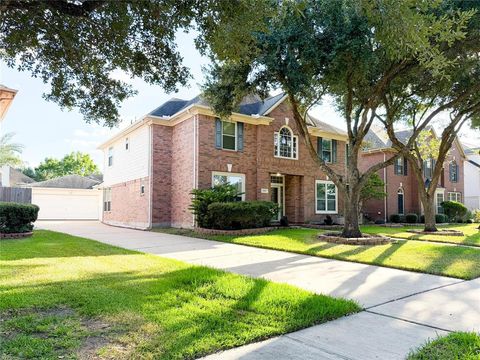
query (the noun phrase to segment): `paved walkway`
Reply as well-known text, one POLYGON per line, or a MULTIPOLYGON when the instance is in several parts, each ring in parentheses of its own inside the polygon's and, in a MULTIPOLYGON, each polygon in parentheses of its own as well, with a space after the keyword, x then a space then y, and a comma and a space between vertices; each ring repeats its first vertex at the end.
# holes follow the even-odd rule
POLYGON ((245 346, 213 355, 212 359, 365 359, 403 359, 412 347, 419 346, 427 339, 456 330, 480 330, 480 279, 466 282, 461 280, 380 267, 257 248, 180 236, 112 227, 95 222, 43 222, 36 223, 37 227, 59 231, 130 249, 159 255, 192 263, 210 266, 238 273, 290 284, 315 292, 357 300, 367 311, 358 314, 258 343, 245 346))

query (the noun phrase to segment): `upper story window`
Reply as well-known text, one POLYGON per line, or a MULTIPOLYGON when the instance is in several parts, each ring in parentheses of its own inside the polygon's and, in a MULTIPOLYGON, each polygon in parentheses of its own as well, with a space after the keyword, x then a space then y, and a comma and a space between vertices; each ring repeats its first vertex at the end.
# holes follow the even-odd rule
POLYGON ((455 162, 457 161, 452 161, 449 165, 449 176, 450 182, 458 182, 459 174, 459 168, 457 163, 455 162))
POLYGON ((294 159, 298 159, 298 137, 293 135, 293 133, 291 129, 285 126, 278 131, 274 133, 274 155, 277 157, 294 159))
POLYGON ((397 158, 394 164, 394 173, 397 175, 407 175, 407 162, 406 158, 402 157, 398 157, 400 158, 397 158))
POLYGON ((336 163, 337 161, 337 140, 324 138, 319 137, 318 139, 317 137, 317 150, 318 156, 322 158, 326 163, 336 163))
POLYGON ((432 178, 433 174, 433 170, 435 166, 435 160, 433 159, 423 160, 423 173, 425 178, 430 179, 432 178))
POLYGON ((239 122, 235 122, 223 121, 219 119, 216 119, 215 128, 216 133, 215 140, 215 146, 220 149, 230 150, 235 151, 243 151, 243 140, 244 124, 239 122))
POLYGON ((110 147, 108 150, 108 167, 113 166, 113 147, 110 147))
POLYGON ((127 150, 128 152, 129 148, 129 138, 127 138, 129 137, 125 138, 125 150, 127 150))
POLYGON ((228 173, 218 172, 212 172, 212 187, 221 185, 230 184, 235 186, 237 190, 238 194, 237 201, 241 201, 245 200, 245 175, 243 174, 228 173))
POLYGON ((111 204, 112 192, 111 188, 105 188, 103 191, 103 211, 111 211, 111 204))

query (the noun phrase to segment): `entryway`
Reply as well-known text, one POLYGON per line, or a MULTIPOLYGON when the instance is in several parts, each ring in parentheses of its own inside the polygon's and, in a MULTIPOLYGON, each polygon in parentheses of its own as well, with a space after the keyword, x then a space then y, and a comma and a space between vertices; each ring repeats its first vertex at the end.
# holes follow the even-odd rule
POLYGON ((280 222, 281 217, 285 215, 285 177, 282 175, 271 175, 271 201, 279 206, 279 211, 273 219, 280 222))

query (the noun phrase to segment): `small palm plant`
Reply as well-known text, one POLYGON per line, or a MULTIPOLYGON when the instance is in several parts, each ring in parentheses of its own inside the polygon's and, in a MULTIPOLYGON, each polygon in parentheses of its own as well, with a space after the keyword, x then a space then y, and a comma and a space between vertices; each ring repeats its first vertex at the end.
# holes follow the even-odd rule
POLYGON ((14 143, 10 142, 15 134, 13 133, 7 133, 0 137, 0 167, 7 165, 10 166, 18 166, 22 164, 22 161, 19 156, 22 152, 23 148, 23 144, 14 143))

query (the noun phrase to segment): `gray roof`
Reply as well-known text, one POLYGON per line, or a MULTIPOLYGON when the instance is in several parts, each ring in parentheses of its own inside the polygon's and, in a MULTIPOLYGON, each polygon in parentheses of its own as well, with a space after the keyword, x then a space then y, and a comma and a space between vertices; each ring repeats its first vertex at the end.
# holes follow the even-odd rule
MULTIPOLYGON (((284 97, 284 93, 280 93, 280 94, 263 99, 256 95, 253 95, 245 97, 240 104, 237 112, 246 115, 265 115, 267 111, 284 97)), ((207 101, 203 96, 199 95, 190 100, 184 100, 176 98, 173 98, 164 103, 149 113, 151 115, 161 117, 169 117, 185 109, 194 104, 199 105, 209 106, 207 101)))
POLYGON ((319 120, 315 118, 309 114, 310 115, 307 115, 307 124, 321 129, 327 132, 340 135, 347 135, 347 132, 343 130, 331 125, 319 120))
POLYGON ((59 177, 40 182, 33 183, 28 186, 33 187, 59 188, 79 189, 90 189, 94 186, 99 184, 102 182, 88 177, 84 177, 79 175, 67 175, 65 176, 59 177))
POLYGON ((473 165, 479 168, 480 168, 480 164, 479 164, 476 162, 472 160, 466 160, 469 162, 473 165))
MULTIPOLYGON (((370 129, 364 138, 364 141, 366 144, 365 148, 368 150, 372 150, 389 148, 393 145, 390 139, 389 139, 385 129, 381 129, 377 128, 378 129, 370 129)), ((404 144, 408 142, 409 138, 413 135, 413 129, 406 129, 404 130, 396 131, 395 134, 398 139, 404 144)))
POLYGON ((10 186, 14 186, 24 184, 28 184, 33 183, 36 181, 35 180, 22 173, 21 171, 10 167, 9 176, 9 178, 10 186))

